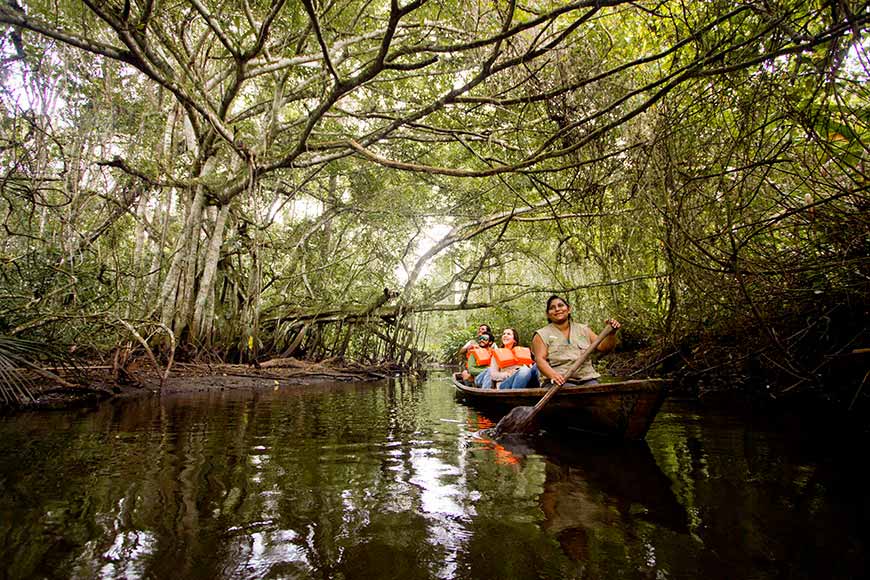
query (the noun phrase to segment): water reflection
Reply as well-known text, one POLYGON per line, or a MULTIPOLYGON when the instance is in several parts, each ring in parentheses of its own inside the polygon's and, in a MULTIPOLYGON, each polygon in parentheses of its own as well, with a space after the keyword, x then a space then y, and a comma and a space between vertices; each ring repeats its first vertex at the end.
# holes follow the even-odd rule
MULTIPOLYGON (((687 513, 674 494, 671 481, 658 466, 649 446, 644 442, 625 444, 596 439, 568 439, 545 436, 507 435, 495 441, 488 439, 484 429, 480 441, 493 452, 495 463, 520 466, 527 462, 544 462, 545 480, 538 499, 543 516, 540 527, 558 541, 564 553, 576 563, 589 565, 607 545, 619 544, 625 556, 636 556, 636 570, 656 570, 655 550, 647 537, 638 535, 640 521, 681 535, 688 532, 687 513)), ((478 425, 489 426, 487 420, 477 420, 478 425)))
POLYGON ((755 427, 729 418, 715 419, 677 408, 661 413, 645 444, 627 446, 551 437, 488 439, 489 418, 456 403, 446 378, 426 382, 284 388, 256 393, 212 393, 128 402, 88 411, 7 417, 0 420, 0 553, 7 578, 485 578, 814 578, 851 578, 864 569, 868 496, 843 468, 853 464, 827 459, 824 449, 807 446, 776 426, 755 427))

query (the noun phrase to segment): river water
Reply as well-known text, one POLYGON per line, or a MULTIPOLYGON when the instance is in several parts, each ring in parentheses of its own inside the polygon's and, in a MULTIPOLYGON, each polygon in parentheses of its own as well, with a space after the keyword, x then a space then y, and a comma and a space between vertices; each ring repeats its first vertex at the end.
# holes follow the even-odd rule
POLYGON ((628 578, 695 579, 862 578, 866 575, 870 494, 859 473, 867 452, 848 450, 793 423, 701 412, 689 406, 667 401, 643 444, 627 445, 544 436, 493 441, 481 433, 491 421, 455 400, 448 377, 436 374, 423 382, 405 380, 359 385, 280 386, 257 392, 214 391, 103 404, 95 409, 0 417, 0 574, 6 578, 135 578, 498 579, 628 578))

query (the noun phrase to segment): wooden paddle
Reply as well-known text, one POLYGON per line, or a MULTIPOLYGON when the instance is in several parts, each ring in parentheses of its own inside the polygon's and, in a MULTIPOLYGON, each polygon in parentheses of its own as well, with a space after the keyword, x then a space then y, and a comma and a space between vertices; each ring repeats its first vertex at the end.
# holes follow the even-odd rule
MULTIPOLYGON (((496 437, 506 433, 527 433, 533 431, 535 417, 553 396, 560 390, 563 385, 553 385, 534 407, 522 406, 513 408, 510 412, 499 421, 495 428, 496 437)), ((595 340, 568 369, 565 374, 566 381, 571 377, 597 348, 602 341, 614 331, 613 327, 608 323, 595 340)))

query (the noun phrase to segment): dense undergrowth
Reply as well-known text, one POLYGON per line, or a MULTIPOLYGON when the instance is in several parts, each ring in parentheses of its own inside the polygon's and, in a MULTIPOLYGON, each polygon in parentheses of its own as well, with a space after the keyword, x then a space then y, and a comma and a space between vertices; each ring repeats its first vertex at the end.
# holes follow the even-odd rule
POLYGON ((800 311, 784 312, 766 325, 754 324, 748 319, 731 327, 728 332, 712 331, 684 336, 677 341, 661 339, 623 349, 600 361, 608 373, 618 376, 666 376, 673 379, 671 396, 701 401, 712 406, 742 406, 748 409, 787 410, 845 418, 854 423, 870 427, 870 388, 867 384, 870 359, 867 305, 842 303, 832 307, 819 304, 808 306, 800 311))

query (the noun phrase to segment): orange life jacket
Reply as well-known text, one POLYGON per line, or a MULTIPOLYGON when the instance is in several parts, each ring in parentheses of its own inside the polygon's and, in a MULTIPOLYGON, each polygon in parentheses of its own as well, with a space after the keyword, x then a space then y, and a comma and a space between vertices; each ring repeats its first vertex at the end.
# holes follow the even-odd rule
POLYGON ((481 367, 485 366, 489 366, 491 358, 491 350, 487 348, 483 348, 478 346, 475 346, 468 349, 467 354, 467 366, 471 356, 473 354, 477 362, 477 366, 481 367))
POLYGON ((530 349, 518 346, 512 349, 504 348, 498 348, 494 349, 493 355, 500 370, 501 369, 517 365, 532 365, 532 361, 530 349))
POLYGON ((517 346, 513 348, 513 351, 518 360, 518 364, 523 365, 531 365, 534 363, 530 349, 526 347, 517 346))

